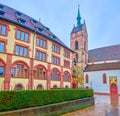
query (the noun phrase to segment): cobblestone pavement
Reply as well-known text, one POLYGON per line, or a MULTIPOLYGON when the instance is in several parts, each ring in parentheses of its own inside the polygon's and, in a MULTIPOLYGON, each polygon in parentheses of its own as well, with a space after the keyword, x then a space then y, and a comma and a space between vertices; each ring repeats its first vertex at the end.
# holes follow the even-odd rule
POLYGON ((120 116, 120 96, 114 96, 116 95, 111 96, 105 95, 95 95, 95 105, 88 107, 89 108, 82 109, 72 112, 62 115, 63 116, 120 116))

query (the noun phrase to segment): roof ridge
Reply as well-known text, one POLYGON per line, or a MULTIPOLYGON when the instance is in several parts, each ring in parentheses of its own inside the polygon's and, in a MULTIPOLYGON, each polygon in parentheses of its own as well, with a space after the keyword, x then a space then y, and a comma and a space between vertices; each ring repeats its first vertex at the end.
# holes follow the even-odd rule
POLYGON ((87 51, 92 51, 100 49, 108 48, 111 47, 120 46, 120 44, 118 44, 114 45, 104 46, 102 47, 89 50, 87 51))

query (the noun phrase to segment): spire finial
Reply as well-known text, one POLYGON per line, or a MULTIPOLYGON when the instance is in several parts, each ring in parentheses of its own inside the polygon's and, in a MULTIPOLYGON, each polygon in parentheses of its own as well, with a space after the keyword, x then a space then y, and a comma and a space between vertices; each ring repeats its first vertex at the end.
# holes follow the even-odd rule
POLYGON ((78 9, 77 22, 77 27, 81 27, 81 18, 79 9, 80 5, 78 3, 78 9))

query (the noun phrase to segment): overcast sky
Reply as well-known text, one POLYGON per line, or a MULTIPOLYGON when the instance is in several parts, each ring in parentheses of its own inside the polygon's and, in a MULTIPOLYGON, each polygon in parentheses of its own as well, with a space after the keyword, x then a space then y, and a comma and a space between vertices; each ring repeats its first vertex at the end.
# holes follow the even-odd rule
POLYGON ((120 0, 0 0, 0 4, 1 3, 8 6, 18 10, 34 18, 34 19, 38 20, 40 19, 42 24, 50 28, 51 31, 57 36, 69 47, 70 45, 70 34, 74 23, 76 26, 76 20, 78 8, 78 4, 80 4, 80 12, 82 19, 82 23, 85 18, 88 34, 88 42, 89 40, 88 47, 90 49, 92 49, 106 46, 120 44, 120 0))

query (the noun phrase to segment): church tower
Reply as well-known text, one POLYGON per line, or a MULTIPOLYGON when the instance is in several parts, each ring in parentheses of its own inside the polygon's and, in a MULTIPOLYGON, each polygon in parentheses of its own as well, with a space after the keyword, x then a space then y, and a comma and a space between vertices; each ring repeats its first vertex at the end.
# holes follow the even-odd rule
POLYGON ((80 67, 81 67, 82 70, 84 70, 88 62, 88 36, 86 27, 85 20, 84 21, 82 25, 81 20, 81 19, 79 7, 78 5, 78 12, 76 20, 77 20, 77 25, 73 27, 70 37, 70 47, 74 52, 75 50, 74 60, 76 61, 76 65, 80 67))

